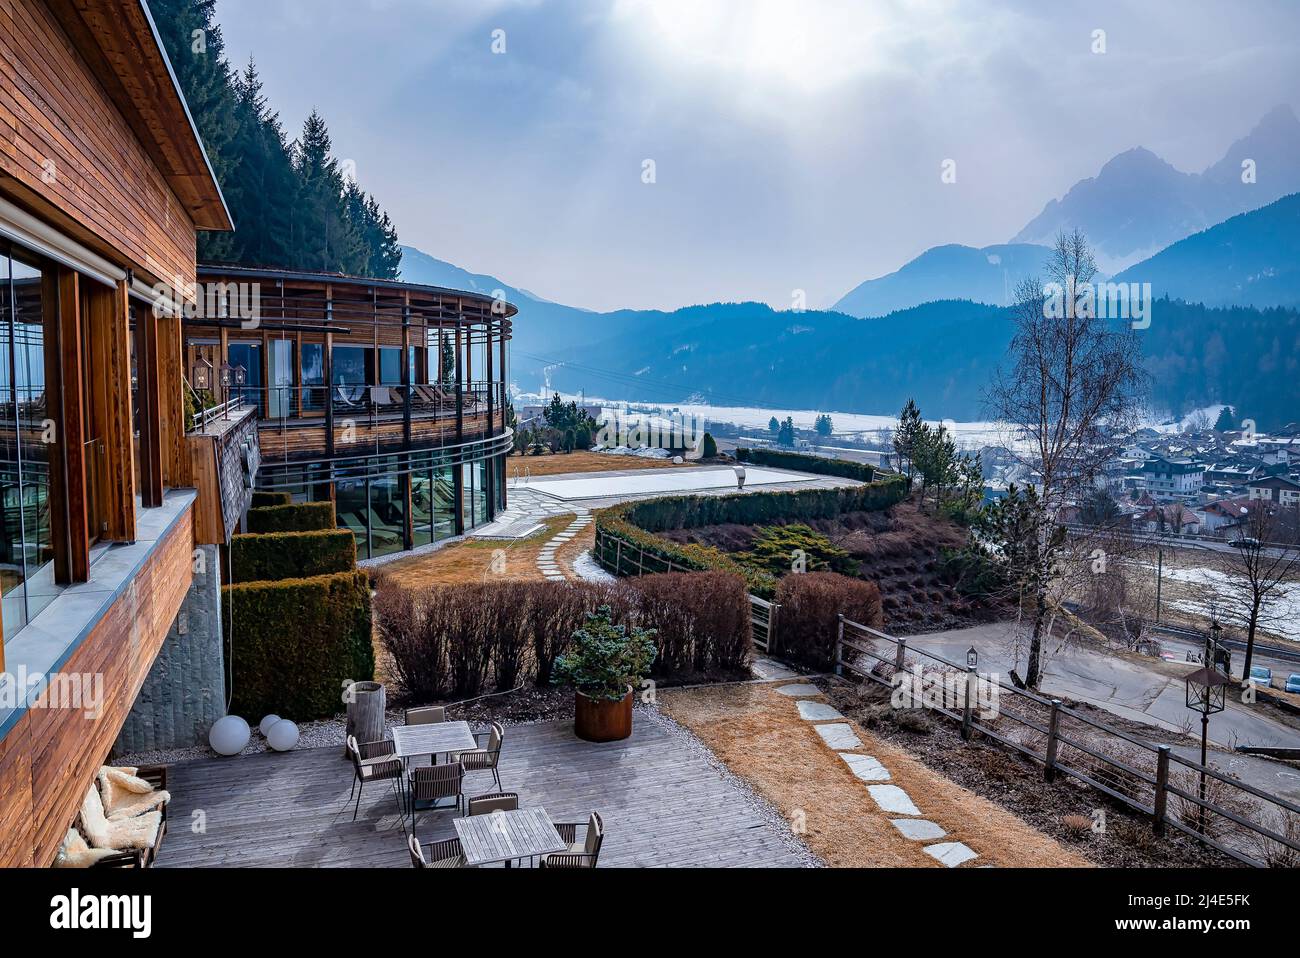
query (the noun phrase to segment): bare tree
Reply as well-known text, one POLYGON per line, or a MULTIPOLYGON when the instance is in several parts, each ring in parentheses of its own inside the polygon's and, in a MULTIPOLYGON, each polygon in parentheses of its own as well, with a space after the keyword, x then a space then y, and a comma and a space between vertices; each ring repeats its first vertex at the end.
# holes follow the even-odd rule
POLYGON ((1050 612, 1049 591, 1058 574, 1062 539, 1058 515, 1063 506, 1081 502, 1118 450, 1111 437, 1136 423, 1142 381, 1139 346, 1131 330, 1096 315, 1097 299, 1090 285, 1097 271, 1091 250, 1082 232, 1058 235, 1044 277, 1027 279, 1018 286, 1011 310, 1014 332, 1006 363, 995 375, 986 395, 987 410, 1009 433, 1007 445, 1013 458, 1026 468, 1036 489, 1040 520, 1027 525, 1041 539, 1033 554, 1039 567, 1029 579, 1030 629, 1026 684, 1036 689, 1041 681, 1044 624, 1050 612))
POLYGON ((1241 528, 1240 535, 1222 555, 1223 570, 1227 573, 1223 603, 1226 612, 1246 629, 1246 649, 1242 672, 1243 680, 1249 676, 1258 627, 1286 615, 1286 610, 1277 607, 1277 601, 1300 568, 1300 555, 1292 509, 1261 500, 1251 505, 1241 528))

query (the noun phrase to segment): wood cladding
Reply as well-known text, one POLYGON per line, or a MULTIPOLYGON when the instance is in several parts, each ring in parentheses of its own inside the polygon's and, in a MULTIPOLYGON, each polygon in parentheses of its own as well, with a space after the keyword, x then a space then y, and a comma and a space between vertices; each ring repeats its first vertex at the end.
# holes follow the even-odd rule
POLYGON ((83 709, 34 707, 28 710, 0 742, 0 867, 50 865, 100 766, 104 764, 191 583, 192 517, 188 509, 158 544, 149 560, 61 668, 61 673, 103 674, 104 701, 98 714, 89 718, 83 709))
POLYGON ((195 270, 195 227, 192 219, 132 127, 44 0, 0 0, 0 191, 106 258, 155 282, 177 278, 193 283, 195 270))

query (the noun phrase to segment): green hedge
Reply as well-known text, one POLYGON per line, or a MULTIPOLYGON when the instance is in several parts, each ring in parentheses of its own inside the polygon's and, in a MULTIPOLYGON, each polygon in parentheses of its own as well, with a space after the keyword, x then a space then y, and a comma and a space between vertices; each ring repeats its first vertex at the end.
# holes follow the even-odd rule
POLYGON ((223 587, 223 624, 231 647, 232 699, 231 712, 256 720, 271 712, 300 722, 332 716, 343 710, 342 696, 345 680, 371 680, 374 672, 369 581, 364 572, 354 571, 309 578, 237 584, 223 587))
POLYGON ((720 524, 768 525, 778 522, 795 522, 835 517, 843 513, 886 510, 906 498, 906 479, 900 476, 859 486, 829 489, 822 488, 716 496, 679 496, 634 502, 596 511, 597 544, 595 559, 616 577, 671 570, 667 563, 686 569, 703 571, 716 570, 741 575, 751 593, 768 599, 774 594, 778 580, 773 574, 744 566, 714 547, 677 543, 658 537, 655 532, 720 524), (633 548, 617 550, 619 539, 633 548), (652 568, 655 559, 663 564, 652 568), (646 554, 638 557, 636 549, 646 554))
POLYGON ((736 457, 739 461, 821 475, 852 479, 867 483, 873 482, 877 471, 874 466, 850 461, 809 455, 766 448, 737 448, 736 457))
POLYGON ((251 499, 251 508, 266 507, 292 504, 292 497, 290 493, 286 492, 262 491, 253 491, 251 499))
POLYGON ((250 534, 331 530, 336 526, 334 503, 326 501, 250 508, 247 514, 247 527, 250 534))
POLYGON ((356 566, 356 548, 354 535, 348 529, 330 529, 305 532, 268 533, 252 535, 234 535, 230 548, 232 582, 237 583, 265 580, 278 580, 310 577, 353 570, 356 566))

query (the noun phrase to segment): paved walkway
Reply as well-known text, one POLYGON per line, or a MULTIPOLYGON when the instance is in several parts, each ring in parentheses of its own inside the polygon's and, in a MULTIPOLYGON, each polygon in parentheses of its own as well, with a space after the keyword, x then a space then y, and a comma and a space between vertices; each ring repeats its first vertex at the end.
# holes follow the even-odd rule
POLYGON ((548 580, 564 580, 566 576, 557 563, 556 556, 557 550, 583 531, 593 520, 588 510, 580 507, 571 507, 570 511, 576 513, 576 518, 561 532, 548 541, 539 552, 537 560, 538 568, 548 580))
POLYGON ((925 843, 922 851, 946 867, 955 867, 978 858, 978 853, 962 842, 941 841, 947 834, 944 828, 926 818, 904 789, 892 783, 889 770, 877 759, 865 753, 863 744, 852 727, 835 707, 823 701, 814 701, 823 694, 814 684, 794 683, 777 687, 776 691, 793 699, 801 718, 811 722, 826 747, 836 752, 856 778, 860 780, 881 812, 889 816, 891 825, 906 838, 925 843))

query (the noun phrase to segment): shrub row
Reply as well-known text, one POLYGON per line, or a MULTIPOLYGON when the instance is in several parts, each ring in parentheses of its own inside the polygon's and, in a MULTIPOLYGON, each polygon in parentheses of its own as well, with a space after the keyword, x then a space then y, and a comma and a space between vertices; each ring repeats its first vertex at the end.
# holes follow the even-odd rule
POLYGON ((272 712, 300 721, 332 716, 341 710, 344 681, 368 679, 373 675, 374 661, 372 642, 369 580, 365 572, 353 571, 307 578, 235 584, 223 587, 223 627, 231 646, 232 713, 256 718, 272 712))
POLYGON ((735 457, 742 462, 768 466, 821 475, 852 479, 867 483, 874 481, 877 470, 873 466, 846 460, 815 456, 767 448, 737 448, 735 457))
POLYGON ((717 548, 695 544, 680 544, 661 538, 653 533, 668 530, 731 523, 755 525, 829 518, 848 512, 885 510, 903 500, 907 493, 905 477, 892 478, 849 488, 827 489, 823 488, 717 496, 687 496, 662 498, 620 505, 596 512, 597 544, 594 557, 605 569, 618 577, 640 575, 644 570, 668 569, 670 564, 688 569, 721 571, 741 576, 751 593, 769 599, 775 594, 777 579, 772 573, 744 566, 717 548), (618 539, 626 545, 619 550, 618 539))
POLYGON ((780 582, 775 597, 780 606, 776 628, 776 648, 781 657, 819 670, 829 670, 834 664, 834 648, 838 630, 838 616, 842 613, 847 619, 878 629, 884 625, 880 591, 877 584, 831 572, 786 575, 780 582))
POLYGON ((328 529, 305 532, 281 532, 232 536, 230 548, 232 582, 236 583, 313 577, 352 570, 356 565, 355 537, 347 529, 328 529))
POLYGON ((250 508, 247 514, 247 529, 250 534, 285 532, 298 532, 334 529, 336 525, 334 504, 328 501, 320 502, 296 503, 250 508))
POLYGON ((249 505, 253 508, 286 505, 292 504, 292 495, 287 492, 265 491, 253 491, 249 505))
POLYGON ((615 623, 657 630, 658 653, 652 674, 667 682, 699 675, 732 675, 746 668, 751 650, 749 603, 740 579, 721 573, 655 575, 613 584, 532 582, 466 583, 417 593, 381 578, 375 600, 376 629, 391 660, 391 671, 407 701, 427 702, 512 689, 523 683, 549 686, 555 659, 567 649, 573 632, 583 625, 586 614, 605 604, 611 607, 615 623))

